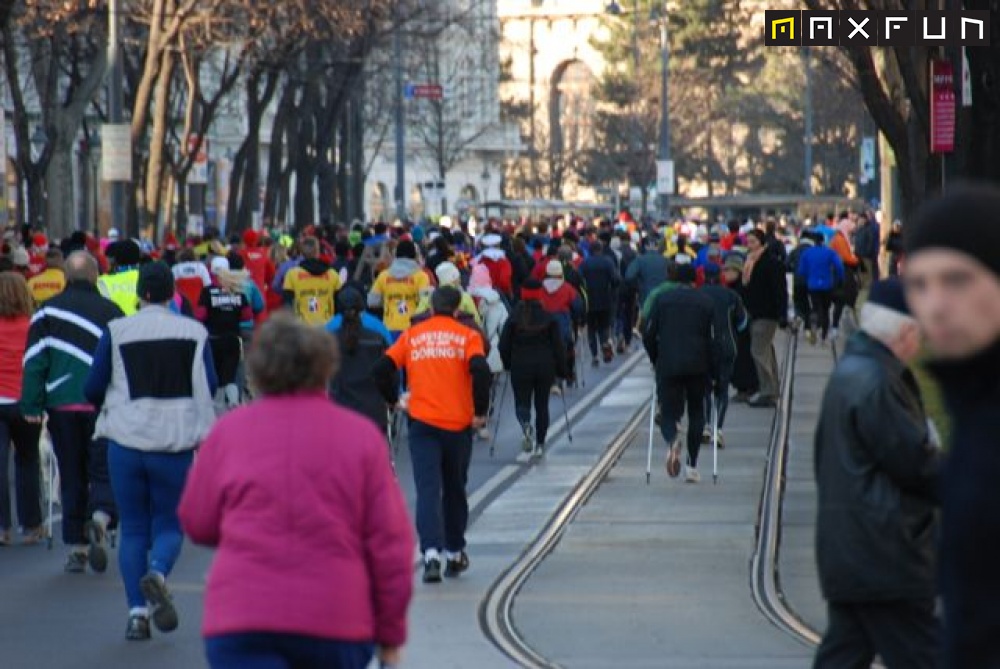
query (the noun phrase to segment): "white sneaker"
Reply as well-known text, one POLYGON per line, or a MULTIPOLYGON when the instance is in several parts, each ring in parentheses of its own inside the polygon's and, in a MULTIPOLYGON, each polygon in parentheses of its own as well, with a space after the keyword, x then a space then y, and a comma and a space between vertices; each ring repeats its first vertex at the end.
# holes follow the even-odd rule
POLYGON ((690 483, 700 483, 701 479, 700 475, 697 469, 689 466, 685 466, 685 482, 690 483))
POLYGON ((562 394, 562 388, 557 384, 556 384, 552 386, 551 390, 551 394, 557 396, 563 395, 562 394))

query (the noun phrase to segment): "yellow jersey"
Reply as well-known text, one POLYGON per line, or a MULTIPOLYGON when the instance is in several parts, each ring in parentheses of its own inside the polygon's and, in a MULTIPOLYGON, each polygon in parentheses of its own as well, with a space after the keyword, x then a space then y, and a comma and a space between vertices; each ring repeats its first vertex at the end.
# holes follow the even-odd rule
POLYGON ((425 272, 419 269, 405 278, 393 277, 388 270, 381 271, 370 291, 381 297, 383 308, 383 322, 387 329, 393 332, 398 332, 406 330, 411 326, 411 316, 417 312, 417 307, 422 294, 430 291, 430 280, 425 272))
POLYGON ((289 269, 284 278, 283 290, 294 294, 292 305, 294 312, 305 323, 313 325, 324 325, 335 315, 335 296, 341 285, 338 273, 331 268, 319 274, 314 274, 300 266, 289 269))
POLYGON ((47 300, 59 294, 65 289, 66 281, 63 270, 56 268, 50 268, 28 280, 28 286, 34 300, 38 306, 47 300))

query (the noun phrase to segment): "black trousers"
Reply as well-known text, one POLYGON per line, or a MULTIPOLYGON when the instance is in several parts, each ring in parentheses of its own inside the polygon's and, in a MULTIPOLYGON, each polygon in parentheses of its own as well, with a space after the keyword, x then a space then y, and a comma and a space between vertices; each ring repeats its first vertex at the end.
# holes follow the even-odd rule
POLYGON ((611 336, 611 328, 612 318, 610 310, 595 310, 589 312, 587 316, 588 341, 591 354, 595 358, 598 354, 599 347, 610 340, 611 336))
POLYGON ((532 398, 535 411, 535 428, 536 444, 544 445, 550 423, 549 401, 551 389, 555 381, 555 370, 550 367, 542 365, 526 367, 514 367, 511 372, 511 376, 515 405, 515 414, 520 423, 529 423, 531 419, 532 398))
POLYGON ((708 390, 708 377, 704 375, 695 376, 665 377, 657 378, 657 392, 661 408, 661 432, 669 447, 677 436, 677 426, 684 414, 686 404, 688 415, 687 447, 688 457, 687 463, 692 467, 696 467, 701 445, 701 440, 705 425, 705 397, 708 390))
POLYGON ((810 328, 819 328, 821 332, 821 337, 825 340, 828 336, 830 325, 830 310, 832 298, 832 291, 809 291, 809 297, 812 311, 810 319, 810 328))
POLYGON ((934 601, 928 600, 904 600, 891 602, 855 603, 828 603, 828 629, 818 649, 813 665, 814 669, 868 669, 877 654, 888 669, 934 669, 939 650, 940 625, 934 614, 934 601))
POLYGON ((60 479, 60 490, 63 508, 62 537, 65 545, 83 545, 87 543, 84 532, 85 523, 95 511, 103 511, 112 518, 112 525, 116 524, 117 515, 108 470, 107 441, 103 439, 93 439, 96 417, 96 412, 55 410, 49 412, 48 428, 52 438, 52 444, 58 463, 60 479))
POLYGON ((39 441, 42 425, 30 423, 25 420, 16 404, 0 404, 0 530, 8 530, 14 528, 9 492, 9 454, 12 447, 14 452, 15 495, 19 523, 25 530, 38 528, 42 524, 41 501, 41 486, 39 441))

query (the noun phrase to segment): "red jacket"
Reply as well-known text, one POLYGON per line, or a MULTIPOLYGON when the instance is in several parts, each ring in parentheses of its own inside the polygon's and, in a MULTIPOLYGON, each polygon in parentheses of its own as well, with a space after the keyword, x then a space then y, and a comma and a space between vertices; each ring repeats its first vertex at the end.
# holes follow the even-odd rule
POLYGON ((268 255, 267 250, 259 247, 245 248, 239 253, 244 258, 245 267, 267 303, 268 294, 275 277, 275 268, 268 255))
POLYGON ((508 297, 512 296, 513 288, 512 280, 513 276, 512 266, 508 259, 493 260, 487 257, 483 257, 479 260, 489 271, 493 288, 502 293, 508 297))
POLYGON ((26 347, 30 325, 30 316, 21 316, 13 318, 0 318, 0 398, 19 401, 22 388, 23 370, 22 363, 26 347))
POLYGON ((207 437, 188 476, 178 512, 184 531, 197 543, 218 548, 207 580, 202 631, 205 636, 246 632, 285 633, 348 641, 373 641, 378 645, 398 646, 406 642, 406 611, 412 595, 414 540, 405 501, 390 464, 386 441, 373 422, 328 400, 324 391, 290 396, 266 397, 221 417, 207 437))

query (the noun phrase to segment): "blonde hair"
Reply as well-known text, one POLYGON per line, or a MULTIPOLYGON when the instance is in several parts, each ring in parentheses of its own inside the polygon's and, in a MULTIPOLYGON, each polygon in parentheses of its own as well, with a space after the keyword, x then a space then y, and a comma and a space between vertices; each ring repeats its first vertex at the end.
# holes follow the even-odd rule
POLYGON ((33 300, 25 278, 21 274, 9 271, 0 273, 0 318, 10 319, 20 316, 31 316, 34 308, 33 300))

